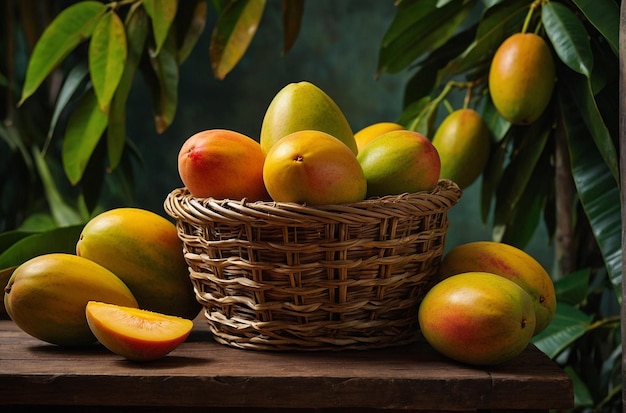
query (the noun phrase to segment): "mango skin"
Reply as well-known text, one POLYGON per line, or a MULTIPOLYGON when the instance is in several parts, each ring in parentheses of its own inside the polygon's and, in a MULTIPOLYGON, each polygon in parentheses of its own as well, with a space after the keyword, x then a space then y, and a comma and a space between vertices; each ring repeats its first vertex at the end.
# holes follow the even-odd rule
POLYGON ((107 268, 125 282, 136 298, 140 308, 165 314, 191 319, 195 318, 202 307, 197 300, 184 257, 182 243, 178 236, 175 225, 163 217, 153 212, 138 208, 116 208, 104 212, 94 217, 85 225, 76 246, 77 255, 87 258, 107 268))
POLYGON ((326 133, 315 130, 306 130, 292 133, 284 137, 275 144, 267 154, 263 169, 263 176, 266 188, 274 201, 302 203, 314 205, 352 203, 361 201, 365 198, 367 189, 367 182, 357 158, 349 148, 336 138, 326 133))
POLYGON ((492 60, 489 72, 489 89, 492 100, 499 113, 513 124, 524 125, 530 124, 537 120, 545 110, 551 99, 556 77, 556 71, 553 56, 547 44, 543 38, 533 33, 517 33, 506 39, 498 48, 492 60))
POLYGON ((276 94, 270 103, 265 113, 262 123, 259 142, 264 153, 267 154, 272 146, 281 138, 294 132, 305 130, 318 130, 331 135, 343 142, 356 155, 358 150, 352 129, 345 116, 336 103, 321 89, 309 82, 304 81, 288 84, 276 94))
POLYGON ((441 178, 449 179, 455 182, 462 189, 467 188, 481 175, 488 162, 490 151, 490 135, 486 124, 478 112, 469 108, 463 108, 450 113, 442 122, 435 133, 432 142, 440 155, 441 163, 441 178))
POLYGON ((470 272, 456 275, 439 282, 429 290, 420 304, 418 316, 421 331, 428 343, 440 353, 454 360, 473 365, 495 365, 511 360, 522 352, 530 342, 536 321, 532 301, 526 292, 514 282, 494 274, 479 272, 470 272))
POLYGON ((473 271, 480 271, 492 273, 509 279, 524 289, 532 299, 536 317, 536 327, 533 335, 540 333, 549 325, 556 311, 556 296, 553 282, 544 268, 530 255, 518 248, 507 244, 490 241, 477 241, 460 245, 453 248, 443 257, 439 271, 440 278, 444 279, 453 275, 473 271))
POLYGON ((30 335, 43 341, 61 346, 74 346, 90 344, 96 341, 86 321, 85 310, 88 301, 94 300, 131 307, 137 307, 138 303, 128 287, 114 274, 102 266, 87 259, 70 254, 51 253, 38 256, 23 263, 14 271, 5 289, 4 304, 9 315, 18 327, 30 335))
POLYGON ((440 176, 441 162, 437 150, 425 136, 417 132, 406 130, 395 130, 383 134, 372 141, 359 152, 357 157, 367 180, 367 197, 371 197, 428 191, 432 190, 437 184, 440 176))
POLYGON ((387 132, 398 130, 405 130, 406 128, 398 123, 392 122, 377 122, 364 127, 355 133, 354 136, 359 152, 369 143, 376 138, 387 132))

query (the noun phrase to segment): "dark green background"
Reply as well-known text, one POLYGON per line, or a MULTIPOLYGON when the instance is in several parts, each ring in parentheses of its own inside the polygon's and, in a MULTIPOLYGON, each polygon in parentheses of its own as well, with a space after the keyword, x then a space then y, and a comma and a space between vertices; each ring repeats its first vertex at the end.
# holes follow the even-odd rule
MULTIPOLYGON (((205 32, 189 59, 181 66, 178 105, 175 121, 165 133, 159 135, 155 131, 147 93, 140 80, 129 101, 129 138, 138 146, 143 157, 143 165, 136 169, 137 205, 164 214, 162 204, 169 191, 182 185, 177 170, 177 157, 180 147, 189 136, 204 129, 223 128, 235 130, 257 139, 265 110, 276 93, 288 83, 304 80, 314 83, 331 96, 343 111, 355 132, 366 125, 381 121, 394 121, 400 116, 405 83, 412 73, 386 74, 376 77, 378 50, 383 36, 395 13, 394 1, 369 0, 347 1, 321 0, 307 1, 300 34, 293 48, 286 54, 282 53, 281 5, 279 1, 269 0, 258 31, 243 59, 223 81, 215 79, 211 71, 209 59, 209 37, 217 15, 211 8, 205 32)), ((480 180, 466 190, 459 204, 450 211, 450 228, 447 241, 448 248, 469 241, 490 239, 491 227, 481 222, 479 207, 480 180)), ((552 264, 552 250, 548 243, 545 230, 542 226, 527 250, 549 269, 552 264)))

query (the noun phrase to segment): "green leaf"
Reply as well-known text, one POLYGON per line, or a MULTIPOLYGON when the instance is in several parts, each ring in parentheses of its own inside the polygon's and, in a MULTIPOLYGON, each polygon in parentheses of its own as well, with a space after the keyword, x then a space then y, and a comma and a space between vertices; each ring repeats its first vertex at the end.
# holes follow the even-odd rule
POLYGON ((532 342, 543 352, 551 358, 555 358, 557 356, 572 343, 584 335, 588 330, 593 319, 593 315, 588 315, 571 305, 564 303, 558 302, 555 314, 551 322, 545 330, 533 337, 532 342))
POLYGON ((287 53, 293 46, 298 36, 300 30, 304 8, 304 0, 282 0, 282 16, 283 38, 283 53, 287 53))
POLYGON ((589 283, 591 271, 588 267, 577 271, 555 281, 554 284, 557 301, 560 302, 572 305, 577 305, 583 302, 587 297, 589 290, 589 283))
POLYGON ((206 0, 198 0, 192 3, 186 1, 180 4, 178 10, 179 15, 188 8, 191 8, 185 21, 180 23, 178 19, 176 21, 177 29, 181 31, 180 36, 182 40, 179 44, 177 58, 180 65, 188 58, 204 31, 206 24, 208 6, 206 0))
POLYGON ((52 138, 56 125, 61 114, 77 91, 87 76, 88 74, 88 68, 81 64, 79 64, 72 68, 68 74, 58 94, 47 135, 47 141, 49 142, 52 138))
POLYGON ((172 39, 168 40, 157 56, 151 56, 150 61, 152 72, 152 82, 151 87, 153 111, 155 118, 155 126, 158 133, 164 132, 174 120, 177 107, 178 95, 179 68, 176 58, 176 52, 172 39))
POLYGON ((84 224, 76 224, 26 236, 18 241, 3 252, 0 256, 0 269, 4 269, 17 266, 28 260, 37 256, 49 253, 62 253, 75 254, 76 250, 76 245, 84 224))
POLYGON ((177 0, 143 0, 142 3, 147 13, 151 17, 154 38, 156 46, 152 54, 157 55, 159 54, 168 36, 169 30, 175 18, 177 10, 178 2, 177 0))
POLYGON ((594 406, 593 396, 592 395, 584 380, 578 375, 572 365, 564 366, 564 370, 572 380, 574 389, 574 400, 575 406, 579 407, 586 406, 594 406))
POLYGON ((588 77, 590 76, 593 66, 593 56, 587 32, 583 24, 573 11, 563 4, 552 1, 542 5, 542 21, 545 27, 546 33, 560 59, 570 68, 575 71, 588 77))
POLYGON ((70 6, 59 14, 44 31, 34 49, 28 65, 21 98, 18 105, 22 104, 26 99, 34 93, 45 79, 57 66, 67 56, 81 43, 90 37, 99 20, 107 9, 102 3, 95 1, 83 1, 70 6))
POLYGON ((418 2, 403 1, 399 6, 395 17, 384 36, 379 53, 378 74, 386 72, 396 73, 404 69, 421 56, 445 44, 455 33, 460 24, 464 21, 473 7, 474 1, 456 0, 448 3, 441 8, 437 8, 437 0, 429 0, 418 2))
POLYGON ((14 244, 20 240, 30 235, 32 235, 32 231, 16 230, 10 230, 12 231, 7 231, 0 233, 0 254, 6 250, 14 244))
POLYGON ((102 136, 107 126, 108 115, 100 109, 94 93, 90 89, 80 100, 76 109, 71 115, 68 120, 66 132, 62 147, 62 159, 65 172, 69 180, 73 184, 77 184, 82 177, 89 160, 98 142, 102 136))
POLYGON ((587 19, 602 35, 606 40, 617 57, 619 49, 619 16, 620 12, 618 4, 613 0, 573 0, 573 2, 583 13, 587 19))
POLYGON ((123 73, 127 55, 126 35, 124 25, 118 15, 114 12, 110 11, 103 16, 99 21, 94 31, 89 45, 88 58, 90 75, 96 97, 97 97, 100 108, 103 112, 107 111, 111 100, 117 88, 123 73))
POLYGON ((54 179, 44 158, 37 148, 33 148, 33 158, 44 189, 47 202, 52 215, 57 225, 62 226, 72 225, 82 221, 80 215, 69 205, 65 201, 65 200, 57 188, 54 179))
POLYGON ((114 170, 119 165, 125 145, 126 137, 126 111, 127 101, 143 52, 149 29, 149 23, 148 16, 142 8, 134 8, 127 17, 126 26, 128 49, 128 53, 124 70, 117 89, 113 97, 109 111, 107 134, 107 150, 110 170, 114 170))
POLYGON ((617 295, 621 298, 622 263, 620 190, 608 166, 604 161, 593 140, 588 138, 589 133, 573 102, 575 96, 569 94, 570 87, 559 88, 559 104, 564 132, 568 142, 572 172, 579 198, 592 229, 594 236, 602 254, 606 268, 617 295))
POLYGON ((221 80, 233 69, 243 56, 256 32, 264 11, 266 0, 238 0, 230 3, 220 14, 217 22, 212 33, 209 50, 210 59, 213 72, 216 77, 221 80))

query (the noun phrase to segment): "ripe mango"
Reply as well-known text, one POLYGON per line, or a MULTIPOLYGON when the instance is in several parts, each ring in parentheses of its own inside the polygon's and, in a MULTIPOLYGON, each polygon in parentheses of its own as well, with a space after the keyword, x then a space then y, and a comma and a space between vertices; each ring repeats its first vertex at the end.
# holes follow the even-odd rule
POLYGON ((549 275, 539 262, 530 255, 517 247, 502 243, 490 241, 477 241, 460 245, 453 248, 443 257, 439 271, 441 279, 465 272, 478 271, 493 273, 511 280, 524 289, 532 299, 536 317, 535 335, 544 330, 550 323, 556 310, 556 296, 553 282, 549 275))
POLYGON ((293 202, 317 205, 322 204, 336 204, 358 202, 365 198, 367 187, 367 183, 359 162, 353 152, 343 143, 329 134, 315 130, 306 130, 292 133, 279 140, 270 150, 266 156, 263 172, 265 185, 272 199, 278 202, 293 202))
POLYGON ((276 94, 270 103, 263 118, 260 134, 260 145, 266 155, 272 146, 281 138, 294 132, 305 130, 318 130, 331 135, 343 142, 355 155, 358 151, 353 132, 345 116, 334 100, 321 89, 310 82, 303 81, 288 84, 276 94))
POLYGON ((4 304, 9 315, 18 327, 35 338, 54 344, 64 346, 82 345, 95 342, 96 339, 90 330, 85 317, 85 309, 88 302, 94 300, 131 307, 137 307, 138 303, 129 289, 115 274, 98 264, 85 258, 63 253, 51 253, 38 256, 23 263, 15 269, 5 289, 4 304))
POLYGON ((153 212, 138 208, 116 208, 104 212, 94 217, 85 225, 76 246, 76 254, 96 262, 114 273, 126 283, 137 299, 140 308, 165 314, 191 319, 197 316, 201 307, 195 296, 194 288, 190 279, 187 265, 184 259, 182 243, 178 236, 175 225, 163 217, 153 212))
POLYGON ((437 184, 439 180, 441 164, 437 150, 425 136, 417 132, 406 130, 395 130, 383 134, 372 141, 358 153, 357 158, 364 172, 367 182, 367 197, 391 195, 432 190, 437 184))
POLYGON ((361 129, 355 133, 354 137, 359 151, 363 149, 367 144, 376 138, 387 132, 398 130, 405 130, 404 126, 394 122, 378 122, 369 125, 361 129))
POLYGON ((492 100, 499 113, 513 124, 525 125, 530 124, 537 120, 545 110, 551 99, 556 77, 555 65, 551 51, 543 38, 533 33, 517 33, 506 39, 498 48, 492 60, 489 72, 489 89, 492 100))
POLYGON ((494 365, 513 359, 526 348, 533 334, 536 320, 531 298, 523 289, 513 282, 497 275, 483 272, 469 272, 450 277, 438 283, 428 291, 420 304, 418 315, 421 332, 430 345, 444 355, 457 361, 475 365, 494 365))
POLYGON ((441 170, 440 177, 454 181, 462 189, 466 188, 480 176, 488 162, 490 150, 490 137, 488 128, 479 113, 469 108, 463 108, 450 113, 442 122, 438 128, 432 141, 439 154, 441 161, 441 170))

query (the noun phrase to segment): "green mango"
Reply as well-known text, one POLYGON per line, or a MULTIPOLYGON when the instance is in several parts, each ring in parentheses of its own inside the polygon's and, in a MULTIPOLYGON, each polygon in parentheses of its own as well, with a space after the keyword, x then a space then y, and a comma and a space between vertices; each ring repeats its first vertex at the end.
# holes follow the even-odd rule
POLYGON ((333 136, 348 146, 355 155, 358 151, 356 141, 350 125, 340 108, 324 91, 310 82, 303 81, 288 84, 275 95, 267 109, 263 120, 260 135, 260 145, 266 155, 269 150, 279 139, 292 133, 304 130, 315 130, 324 132, 333 136))

